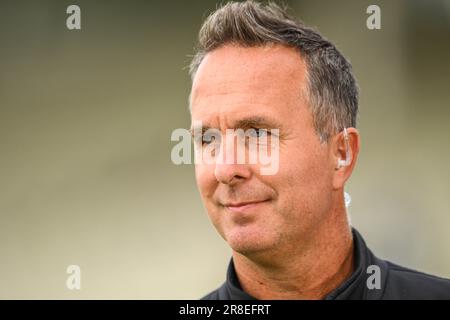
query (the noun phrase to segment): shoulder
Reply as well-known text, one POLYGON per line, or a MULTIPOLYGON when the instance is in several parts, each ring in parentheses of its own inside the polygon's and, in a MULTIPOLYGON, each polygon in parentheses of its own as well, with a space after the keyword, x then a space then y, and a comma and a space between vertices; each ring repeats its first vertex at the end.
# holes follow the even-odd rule
POLYGON ((217 289, 207 294, 201 298, 199 299, 202 300, 219 300, 219 296, 218 291, 220 289, 217 289))
POLYGON ((428 274, 398 265, 388 261, 385 261, 388 267, 388 276, 386 280, 383 299, 450 299, 450 280, 428 274))
POLYGON ((226 283, 225 283, 215 290, 210 292, 199 299, 201 300, 228 300, 229 298, 227 294, 226 285, 226 283))

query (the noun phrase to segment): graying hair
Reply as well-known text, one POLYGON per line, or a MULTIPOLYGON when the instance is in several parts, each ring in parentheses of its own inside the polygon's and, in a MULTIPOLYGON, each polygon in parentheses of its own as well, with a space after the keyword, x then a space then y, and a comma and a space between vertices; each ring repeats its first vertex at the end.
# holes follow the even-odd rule
POLYGON ((191 62, 189 70, 192 81, 200 64, 207 53, 226 44, 234 44, 245 47, 254 47, 272 44, 282 44, 298 49, 305 60, 307 68, 307 86, 304 90, 313 118, 315 130, 322 143, 327 142, 331 136, 347 127, 356 127, 356 121, 358 110, 358 88, 352 72, 351 65, 332 43, 327 40, 316 31, 306 26, 300 21, 287 13, 287 7, 283 7, 271 2, 264 4, 249 0, 244 2, 229 2, 216 10, 204 21, 199 33, 196 52, 191 62))

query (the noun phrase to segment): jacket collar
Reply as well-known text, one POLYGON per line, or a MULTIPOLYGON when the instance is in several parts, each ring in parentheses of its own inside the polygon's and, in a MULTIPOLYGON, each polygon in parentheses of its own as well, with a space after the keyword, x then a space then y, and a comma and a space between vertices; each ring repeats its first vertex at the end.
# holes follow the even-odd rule
MULTIPOLYGON (((366 282, 371 275, 367 268, 371 265, 375 265, 380 268, 381 282, 381 288, 385 288, 385 284, 388 274, 388 268, 386 263, 382 260, 377 258, 370 250, 367 246, 363 238, 355 228, 352 228, 353 239, 354 243, 354 271, 341 285, 326 296, 325 300, 369 299, 380 299, 383 294, 383 289, 369 289, 366 282)), ((219 294, 225 298, 235 300, 257 300, 242 290, 235 270, 232 257, 228 266, 226 281, 219 290, 219 294)))

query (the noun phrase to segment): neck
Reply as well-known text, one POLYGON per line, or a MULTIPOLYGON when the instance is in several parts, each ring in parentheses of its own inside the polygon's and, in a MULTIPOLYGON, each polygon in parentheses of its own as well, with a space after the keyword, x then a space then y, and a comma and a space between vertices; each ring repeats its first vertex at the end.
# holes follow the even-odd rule
MULTIPOLYGON (((320 228, 312 233, 307 241, 299 241, 296 251, 277 255, 277 259, 271 259, 272 263, 264 263, 260 260, 249 258, 233 250, 233 258, 234 266, 243 290, 257 299, 322 299, 346 280, 351 274, 353 270, 353 240, 351 231, 344 207, 342 210, 336 211, 331 215, 329 221, 321 223, 320 228)), ((276 249, 281 252, 280 248, 276 249)))

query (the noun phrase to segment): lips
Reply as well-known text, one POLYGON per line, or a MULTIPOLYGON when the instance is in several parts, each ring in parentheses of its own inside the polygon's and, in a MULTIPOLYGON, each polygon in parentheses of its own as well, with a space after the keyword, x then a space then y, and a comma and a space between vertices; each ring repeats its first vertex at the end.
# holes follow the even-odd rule
POLYGON ((263 200, 259 201, 254 201, 242 202, 228 203, 224 204, 224 207, 230 211, 235 212, 245 212, 258 207, 267 202, 269 200, 263 200))

